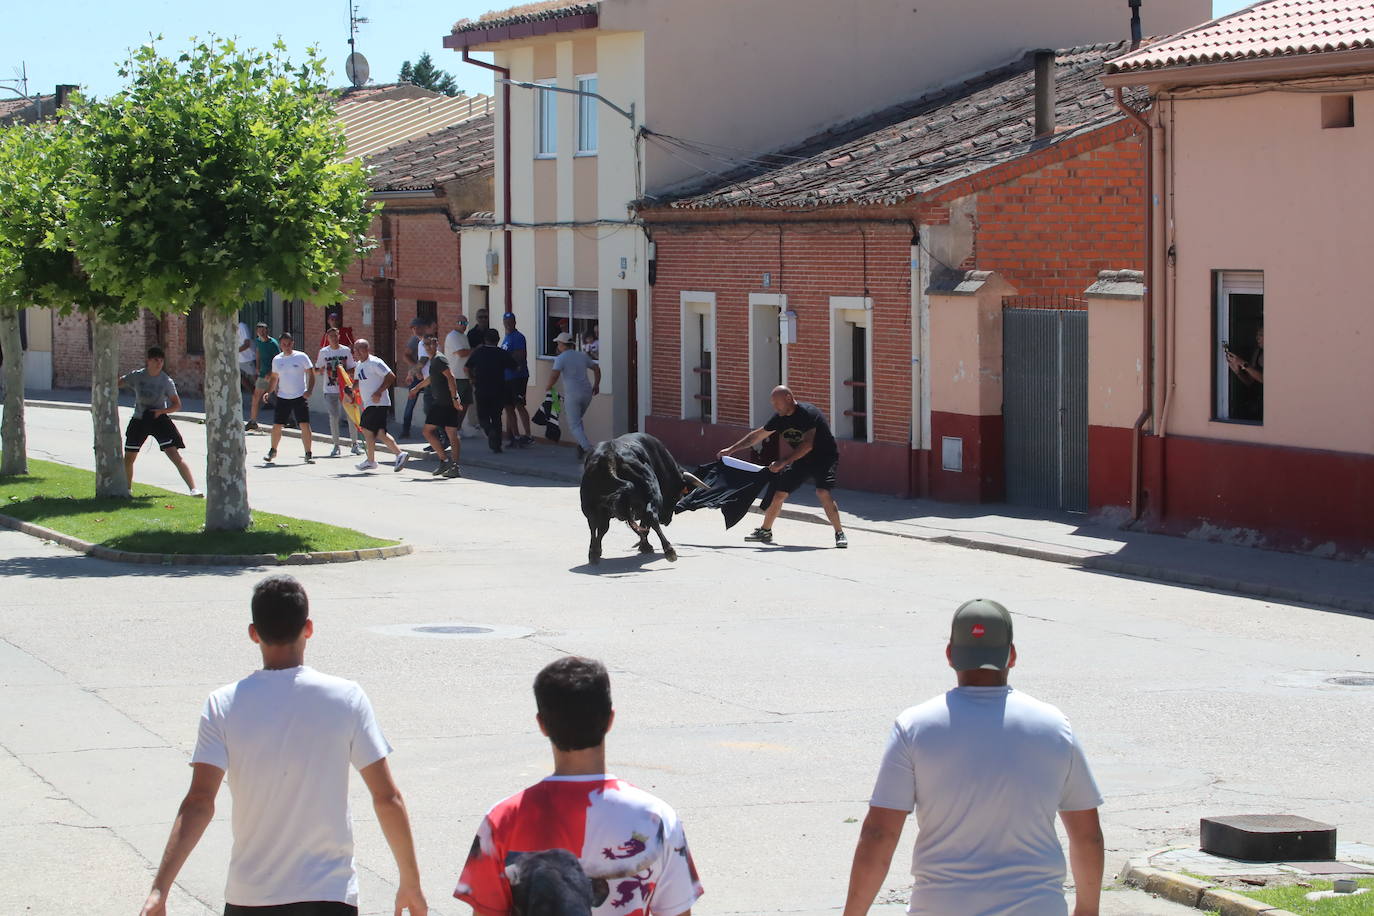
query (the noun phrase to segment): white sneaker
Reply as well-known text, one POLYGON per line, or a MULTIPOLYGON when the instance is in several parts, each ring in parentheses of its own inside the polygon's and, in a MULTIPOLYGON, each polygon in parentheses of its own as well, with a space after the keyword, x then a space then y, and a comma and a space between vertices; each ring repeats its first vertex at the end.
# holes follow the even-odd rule
POLYGON ((409 458, 409 454, 403 451, 396 457, 393 469, 395 472, 399 472, 406 464, 409 458))
POLYGON ((198 498, 204 498, 204 493, 200 490, 196 488, 192 487, 189 492, 190 496, 198 498))
POLYGON ((342 452, 341 447, 337 445, 335 445, 329 455, 330 458, 336 458, 340 456, 342 452))
POLYGON ((376 469, 380 466, 375 461, 365 460, 356 466, 358 470, 364 471, 369 470, 376 469))

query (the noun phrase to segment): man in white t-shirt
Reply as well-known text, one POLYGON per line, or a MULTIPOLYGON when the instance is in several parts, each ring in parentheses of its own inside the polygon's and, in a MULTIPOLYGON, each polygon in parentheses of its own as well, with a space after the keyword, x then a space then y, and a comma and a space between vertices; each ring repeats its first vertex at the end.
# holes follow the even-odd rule
POLYGON ((588 353, 575 349, 573 336, 565 331, 553 339, 558 351, 545 395, 546 399, 561 379, 563 386, 563 403, 559 421, 566 423, 577 443, 577 458, 583 460, 592 447, 583 425, 583 418, 594 396, 599 393, 601 374, 600 368, 588 353), (594 381, 588 374, 594 375, 594 381))
POLYGON ((308 400, 313 392, 315 382, 314 363, 306 354, 295 350, 292 332, 284 331, 279 337, 281 352, 273 357, 267 391, 262 395, 265 404, 275 392, 277 399, 270 448, 265 461, 270 464, 275 461, 285 422, 292 419, 299 425, 306 464, 313 464, 312 444, 308 400))
POLYGON ((233 843, 225 894, 225 916, 357 916, 358 887, 348 795, 350 765, 361 774, 400 875, 394 913, 427 914, 407 811, 386 759, 392 750, 377 723, 369 699, 358 684, 304 666, 305 645, 314 632, 305 591, 295 578, 276 574, 258 583, 253 593, 250 638, 260 646, 263 669, 211 693, 204 706, 193 756, 191 785, 176 818, 141 916, 164 916, 171 885, 215 814, 215 801, 226 773, 231 790, 233 843))
POLYGON ((238 349, 238 364, 241 380, 241 387, 252 396, 257 377, 256 368, 256 351, 253 344, 253 337, 246 322, 240 321, 238 325, 239 344, 238 349))
POLYGON ((463 438, 468 438, 464 426, 473 401, 473 388, 466 369, 466 363, 472 351, 469 339, 469 320, 461 312, 457 317, 455 329, 449 332, 444 339, 442 351, 447 360, 457 386, 461 405, 459 435, 463 438))
POLYGON ((946 654, 960 686, 901 714, 894 724, 854 856, 844 916, 866 915, 884 882, 907 815, 915 809, 918 828, 911 871, 915 879, 908 913, 917 916, 1066 916, 1064 855, 1053 822, 1057 813, 1067 832, 1076 893, 1075 916, 1098 916, 1104 863, 1104 847, 1097 809, 1103 801, 1076 736, 1063 712, 1006 686, 1008 670, 1016 664, 1010 612, 993 600, 966 601, 955 613, 946 654))
POLYGON ((376 469, 375 448, 379 437, 396 458, 392 469, 399 472, 409 458, 386 429, 392 403, 390 391, 396 382, 396 376, 383 360, 371 355, 370 341, 360 338, 354 344, 356 365, 355 378, 363 406, 359 425, 363 433, 366 449, 366 458, 356 467, 364 471, 376 469))
POLYGON ((352 436, 352 453, 356 455, 361 453, 358 437, 358 431, 343 408, 339 385, 338 370, 342 368, 351 374, 356 366, 352 350, 340 344, 340 330, 336 327, 329 327, 325 333, 326 345, 320 349, 315 362, 315 373, 323 379, 325 400, 329 418, 333 447, 329 457, 334 458, 340 456, 339 427, 341 414, 352 436))

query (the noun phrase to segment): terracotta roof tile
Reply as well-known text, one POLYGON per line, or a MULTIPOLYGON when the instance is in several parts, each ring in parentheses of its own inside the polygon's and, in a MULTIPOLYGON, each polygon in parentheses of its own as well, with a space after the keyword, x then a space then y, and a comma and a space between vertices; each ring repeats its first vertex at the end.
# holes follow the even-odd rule
POLYGON ((370 171, 369 184, 375 191, 420 190, 434 188, 458 178, 495 170, 494 147, 494 115, 488 112, 445 128, 385 149, 366 158, 370 171))
POLYGON ((1082 46, 1056 52, 1056 132, 1051 138, 1034 138, 1034 68, 1031 56, 878 113, 836 126, 796 146, 749 160, 743 167, 723 153, 686 141, 650 134, 649 140, 713 178, 671 196, 667 202, 678 208, 714 208, 738 206, 785 208, 818 205, 896 203, 1124 118, 1099 80, 1107 61, 1125 51, 1125 42, 1082 46))
POLYGON ((466 19, 458 21, 451 30, 454 34, 473 31, 482 31, 531 22, 569 17, 598 12, 598 2, 569 2, 565 0, 542 0, 542 2, 525 3, 506 9, 485 13, 476 20, 466 19))
POLYGON ((48 94, 25 99, 17 97, 0 99, 0 126, 6 126, 11 124, 32 122, 42 117, 50 117, 55 109, 56 95, 48 94))
POLYGON ((1137 72, 1168 67, 1370 48, 1374 48, 1374 0, 1267 0, 1161 40, 1112 62, 1111 72, 1137 72))

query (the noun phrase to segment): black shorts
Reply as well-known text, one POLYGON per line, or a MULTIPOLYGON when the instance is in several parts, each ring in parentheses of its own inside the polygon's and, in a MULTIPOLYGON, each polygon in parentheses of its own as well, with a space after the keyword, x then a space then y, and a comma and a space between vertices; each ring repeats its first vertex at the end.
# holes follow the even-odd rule
POLYGON ((528 381, 528 375, 520 378, 506 380, 505 404, 510 407, 526 405, 526 393, 528 381))
POLYGON ((835 489, 839 459, 837 455, 829 458, 813 459, 808 457, 802 461, 794 464, 779 473, 776 486, 779 491, 791 493, 807 482, 813 480, 816 490, 830 490, 835 489))
POLYGON ((223 916, 358 916, 358 907, 341 902, 325 901, 314 901, 259 907, 250 907, 226 904, 223 916))
POLYGON ((138 452, 149 437, 154 438, 161 450, 184 449, 186 444, 169 415, 161 415, 150 420, 146 420, 139 416, 131 418, 126 428, 125 441, 125 451, 130 452, 138 452))
POLYGON ((278 396, 275 405, 274 425, 282 425, 293 419, 299 424, 309 425, 309 407, 305 397, 286 399, 278 396))
POLYGON ((438 400, 426 405, 425 420, 426 425, 442 428, 457 428, 461 421, 461 416, 451 400, 447 399, 438 400))
POLYGON ((460 402, 465 409, 473 403, 474 398, 472 382, 468 379, 455 379, 460 402))
POLYGON ((360 417, 359 428, 376 433, 385 432, 391 407, 384 405, 373 405, 365 408, 360 417))

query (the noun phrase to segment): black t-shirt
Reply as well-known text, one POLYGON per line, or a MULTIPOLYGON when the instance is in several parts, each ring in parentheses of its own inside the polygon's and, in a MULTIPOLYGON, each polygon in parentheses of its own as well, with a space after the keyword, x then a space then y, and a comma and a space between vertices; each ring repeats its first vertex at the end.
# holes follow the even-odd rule
POLYGON ((452 402, 451 391, 448 378, 443 374, 450 368, 448 360, 441 352, 431 357, 428 363, 430 383, 423 391, 426 409, 432 408, 436 402, 448 404, 452 402))
POLYGON ((473 351, 466 364, 469 376, 479 391, 485 394, 492 394, 499 390, 504 390, 506 369, 516 368, 515 361, 508 352, 495 346, 483 345, 473 351))
POLYGON ((838 448, 827 421, 821 411, 811 403, 798 402, 793 413, 788 416, 776 414, 765 424, 765 429, 780 433, 782 440, 794 449, 799 448, 806 433, 815 429, 813 449, 802 461, 834 461, 838 456, 838 448))
POLYGON ((467 334, 469 349, 475 351, 485 344, 486 329, 477 325, 471 329, 467 334))

